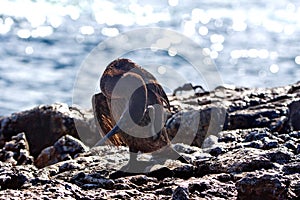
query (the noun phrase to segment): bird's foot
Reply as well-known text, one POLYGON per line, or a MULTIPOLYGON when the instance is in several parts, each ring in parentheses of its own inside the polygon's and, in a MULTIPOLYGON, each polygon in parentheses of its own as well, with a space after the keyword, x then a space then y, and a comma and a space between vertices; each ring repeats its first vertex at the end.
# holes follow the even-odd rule
POLYGON ((152 154, 152 160, 155 160, 159 162, 160 163, 162 163, 169 159, 176 160, 177 160, 183 163, 189 164, 189 162, 181 155, 171 147, 165 147, 163 150, 159 151, 156 152, 152 154))
POLYGON ((135 175, 140 174, 146 174, 148 173, 146 169, 150 165, 149 161, 143 161, 133 160, 129 160, 127 164, 122 167, 117 171, 111 174, 110 177, 114 179, 122 177, 135 175))

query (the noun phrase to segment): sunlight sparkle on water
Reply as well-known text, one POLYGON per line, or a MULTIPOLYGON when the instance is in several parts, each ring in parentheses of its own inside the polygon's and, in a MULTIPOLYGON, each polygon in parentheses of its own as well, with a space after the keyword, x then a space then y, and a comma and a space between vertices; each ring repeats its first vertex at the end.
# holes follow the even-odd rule
POLYGON ((195 23, 192 21, 186 21, 184 24, 184 32, 183 30, 184 35, 188 36, 189 37, 193 36, 195 33, 195 23))
POLYGON ((30 46, 29 46, 25 48, 25 52, 28 56, 29 55, 33 54, 34 51, 32 47, 30 46))
POLYGON ((209 23, 211 19, 210 15, 203 10, 203 9, 196 8, 192 10, 191 17, 192 21, 195 23, 201 22, 203 24, 207 24, 209 23))
MULTIPOLYGON (((239 50, 235 50, 231 51, 230 56, 231 54, 231 58, 235 59, 242 58, 259 58, 264 59, 268 58, 270 54, 268 50, 264 49, 248 49, 250 50, 245 49, 241 49, 239 50)), ((270 52, 273 53, 270 57, 271 58, 276 59, 276 52, 270 52)))
POLYGON ((119 34, 119 30, 116 28, 103 28, 101 32, 103 35, 111 37, 117 36, 119 34))
POLYGON ((168 4, 171 6, 173 6, 173 7, 178 5, 179 1, 180 0, 168 0, 168 4))
POLYGON ((204 36, 208 34, 208 28, 204 26, 199 27, 199 30, 198 31, 200 35, 204 36))
POLYGON ((91 26, 83 26, 79 28, 81 29, 80 30, 81 34, 86 35, 91 35, 95 33, 93 32, 95 32, 93 27, 91 26))
POLYGON ((212 34, 214 35, 211 35, 210 40, 212 43, 223 43, 225 39, 223 35, 216 34, 212 34))
POLYGON ((276 64, 272 64, 269 69, 270 69, 271 73, 278 73, 279 69, 279 66, 276 64))
POLYGON ((166 72, 166 67, 162 66, 159 66, 157 70, 159 74, 165 74, 166 72))
POLYGON ((30 37, 31 36, 31 32, 27 29, 20 29, 17 33, 18 37, 23 38, 21 39, 26 39, 30 37))
POLYGON ((38 37, 45 37, 51 35, 53 32, 53 28, 50 26, 40 26, 35 29, 33 31, 32 29, 31 36, 35 38, 38 37))
POLYGON ((295 63, 299 65, 300 65, 300 56, 296 56, 295 59, 295 63))
POLYGON ((148 4, 149 5, 141 5, 136 2, 132 2, 131 4, 125 6, 121 4, 115 4, 108 1, 103 0, 101 1, 93 1, 92 7, 96 21, 100 24, 105 24, 109 26, 117 25, 130 26, 135 24, 140 25, 146 25, 153 24, 157 23, 161 21, 166 21, 170 20, 170 14, 165 10, 159 11, 155 11, 152 5, 148 4))
POLYGON ((173 47, 170 47, 168 50, 168 52, 169 56, 173 56, 177 55, 177 49, 173 47))
POLYGON ((1 17, 0 20, 0 34, 4 34, 8 33, 11 29, 11 27, 14 23, 13 19, 12 19, 9 17, 5 18, 4 21, 1 17))

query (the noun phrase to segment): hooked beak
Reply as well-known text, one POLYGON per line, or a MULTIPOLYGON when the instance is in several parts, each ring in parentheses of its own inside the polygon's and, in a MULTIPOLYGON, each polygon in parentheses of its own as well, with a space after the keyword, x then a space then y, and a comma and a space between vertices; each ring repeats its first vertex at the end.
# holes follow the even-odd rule
POLYGON ((101 146, 111 137, 121 130, 118 125, 115 125, 112 130, 105 135, 102 139, 97 142, 94 146, 101 146))

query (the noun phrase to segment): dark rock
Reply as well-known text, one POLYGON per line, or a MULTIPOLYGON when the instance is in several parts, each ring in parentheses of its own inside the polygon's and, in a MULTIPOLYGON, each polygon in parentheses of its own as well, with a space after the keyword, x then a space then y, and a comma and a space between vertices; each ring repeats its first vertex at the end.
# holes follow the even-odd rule
POLYGON ((291 125, 292 130, 300 130, 300 122, 299 124, 300 120, 300 99, 296 99, 298 100, 294 100, 289 106, 290 113, 289 118, 290 119, 289 121, 290 127, 291 125))
POLYGON ((289 134, 291 137, 298 138, 299 140, 300 136, 300 131, 296 131, 298 132, 295 131, 293 132, 292 132, 289 134))
POLYGON ((85 131, 92 139, 96 137, 94 133, 91 130, 90 125, 85 117, 84 111, 80 111, 75 108, 69 107, 65 104, 54 104, 49 106, 43 105, 39 106, 30 110, 12 114, 11 116, 0 119, 0 147, 3 147, 4 142, 9 141, 12 136, 16 135, 21 132, 25 133, 30 148, 30 152, 32 156, 37 157, 41 151, 43 149, 54 144, 58 139, 64 135, 70 135, 79 138, 77 130, 81 129, 81 132, 85 131), (78 121, 77 126, 76 126, 75 122, 78 121))
POLYGON ((113 180, 101 177, 100 175, 99 177, 97 173, 93 174, 81 174, 75 177, 74 176, 74 181, 78 186, 79 182, 81 183, 81 187, 85 189, 97 188, 112 189, 114 185, 115 184, 113 180))
POLYGON ((257 129, 252 131, 248 134, 247 134, 244 140, 244 142, 249 142, 259 140, 263 140, 261 139, 272 137, 271 133, 268 130, 264 129, 257 129))
POLYGON ((33 162, 33 158, 34 157, 30 156, 29 149, 29 147, 24 133, 20 133, 17 135, 12 137, 11 139, 12 140, 5 143, 4 146, 0 152, 0 161, 7 162, 9 162, 15 165, 28 164, 32 164, 33 162))
POLYGON ((237 187, 238 195, 237 194, 238 199, 287 199, 288 195, 287 185, 282 181, 283 178, 279 175, 266 173, 262 175, 259 175, 255 173, 250 173, 245 176, 245 177, 238 181, 237 180, 236 187, 237 187))
POLYGON ((105 145, 89 149, 79 141, 69 136, 86 131, 86 135, 80 133, 80 139, 88 144, 93 145, 99 136, 91 135, 95 125, 86 112, 59 104, 48 106, 41 106, 31 110, 0 118, 0 199, 117 199, 265 199, 297 199, 300 195, 300 179, 299 175, 300 167, 300 133, 298 129, 299 115, 300 82, 291 86, 266 89, 257 89, 230 87, 219 87, 210 92, 205 92, 191 96, 177 96, 170 98, 173 107, 166 127, 172 138, 173 148, 190 163, 183 163, 177 160, 158 161, 154 156, 143 154, 138 155, 139 162, 143 162, 143 170, 135 174, 124 171, 129 158, 128 148, 105 145), (33 154, 35 158, 35 163, 40 169, 30 164, 33 154))
POLYGON ((216 147, 212 149, 211 149, 209 153, 213 156, 217 156, 226 152, 227 151, 221 148, 223 147, 216 147))
POLYGON ((137 175, 130 178, 130 180, 131 182, 139 186, 146 184, 151 181, 155 181, 156 180, 150 177, 148 177, 144 175, 137 175))
POLYGON ((267 153, 267 157, 271 160, 269 161, 275 162, 281 164, 288 163, 291 159, 293 155, 287 151, 285 150, 278 150, 274 152, 267 153))
POLYGON ((286 147, 294 151, 296 151, 297 148, 294 141, 288 141, 285 143, 285 147, 286 147))
POLYGON ((268 138, 263 138, 262 141, 264 145, 263 144, 263 149, 268 149, 277 148, 278 146, 278 141, 276 140, 272 140, 268 138))
POLYGON ((172 195, 172 200, 187 200, 189 199, 189 195, 188 188, 178 186, 174 191, 172 195))
POLYGON ((230 182, 225 183, 218 181, 216 176, 214 175, 208 175, 210 176, 205 176, 200 179, 198 179, 192 178, 188 180, 188 186, 190 194, 191 199, 198 199, 199 197, 207 199, 219 199, 217 198, 224 199, 233 199, 237 194, 235 186, 232 182, 228 181, 230 182))
POLYGON ((37 169, 34 166, 30 165, 12 166, 11 163, 4 163, 0 162, 0 168, 1 166, 0 173, 0 190, 9 189, 19 189, 28 187, 30 185, 30 181, 34 178, 34 173, 37 169))
POLYGON ((299 174, 300 170, 300 162, 292 162, 294 163, 289 163, 283 166, 283 167, 282 171, 286 174, 299 174))
POLYGON ((45 148, 40 154, 35 161, 35 165, 40 168, 62 161, 72 159, 74 158, 80 153, 86 152, 88 149, 83 143, 75 138, 71 136, 67 135, 62 137, 56 142, 55 142, 53 146, 45 148))

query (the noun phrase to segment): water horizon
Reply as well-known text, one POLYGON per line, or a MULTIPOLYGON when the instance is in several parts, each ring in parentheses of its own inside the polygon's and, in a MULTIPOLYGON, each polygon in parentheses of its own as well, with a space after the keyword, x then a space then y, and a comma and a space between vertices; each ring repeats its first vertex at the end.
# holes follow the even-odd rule
MULTIPOLYGON (((224 84, 248 87, 260 87, 264 88, 288 85, 299 81, 300 73, 300 13, 300 2, 287 0, 279 2, 268 1, 227 1, 216 0, 208 2, 204 1, 184 1, 180 0, 156 1, 149 2, 142 0, 120 1, 92 0, 87 1, 25 0, 2 0, 0 8, 0 68, 0 84, 2 91, 0 98, 0 117, 28 109, 40 104, 51 104, 57 102, 72 104, 73 89, 80 67, 89 54, 100 43, 131 30, 153 27, 157 27, 175 31, 189 38, 199 45, 203 49, 199 54, 208 54, 215 64, 224 84)), ((125 55, 138 63, 157 62, 157 71, 162 63, 183 75, 188 81, 198 85, 203 85, 203 77, 195 77, 189 72, 187 63, 179 59, 174 59, 171 51, 161 55, 149 54, 149 51, 137 51, 125 55)), ((103 49, 109 57, 110 49, 103 49)), ((102 75, 100 71, 96 73, 96 77, 102 75)), ((97 91, 97 85, 91 86, 97 91)))

